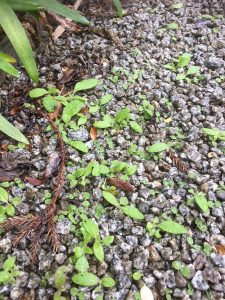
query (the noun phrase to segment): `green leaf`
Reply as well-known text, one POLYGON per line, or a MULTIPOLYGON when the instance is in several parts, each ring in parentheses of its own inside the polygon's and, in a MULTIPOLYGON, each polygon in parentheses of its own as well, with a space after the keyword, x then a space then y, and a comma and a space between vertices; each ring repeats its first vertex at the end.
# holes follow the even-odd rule
POLYGON ((105 191, 103 191, 102 194, 104 199, 112 205, 116 207, 119 207, 119 204, 117 200, 113 194, 109 192, 105 191))
POLYGON ((179 25, 176 23, 169 23, 168 25, 167 23, 167 28, 172 30, 176 30, 179 29, 179 25))
POLYGON ((5 271, 1 271, 0 274, 0 283, 6 283, 10 282, 11 276, 11 274, 9 272, 5 271))
POLYGON ((41 6, 39 6, 35 3, 33 3, 33 0, 19 0, 21 1, 15 0, 8 0, 8 4, 10 4, 10 5, 14 11, 23 11, 21 12, 29 11, 33 11, 40 10, 41 8, 41 6))
POLYGON ((115 280, 110 277, 103 277, 105 278, 101 279, 101 283, 103 287, 108 288, 114 287, 116 284, 115 280))
POLYGON ((28 38, 24 29, 13 10, 6 0, 1 0, 0 19, 0 24, 14 48, 26 70, 28 74, 33 81, 38 82, 39 78, 37 67, 35 61, 33 52, 28 38))
POLYGON ((14 58, 8 54, 6 53, 0 52, 0 59, 4 59, 6 61, 10 63, 16 63, 16 62, 15 58, 14 58))
POLYGON ((90 220, 88 220, 83 224, 84 228, 91 236, 91 237, 96 238, 99 236, 99 229, 97 224, 93 221, 89 219, 90 220))
POLYGON ((75 257, 76 257, 76 259, 80 258, 84 253, 84 252, 83 248, 82 248, 78 246, 73 249, 75 257))
POLYGON ((38 98, 43 96, 49 93, 48 92, 46 89, 42 88, 34 88, 36 89, 32 89, 29 93, 29 96, 32 98, 38 98))
POLYGON ((107 236, 103 239, 102 243, 106 246, 110 246, 113 242, 114 240, 114 236, 107 236))
POLYGON ((71 9, 70 9, 65 5, 61 4, 59 1, 53 0, 35 0, 35 3, 50 11, 58 14, 62 16, 70 19, 74 21, 85 25, 89 25, 89 21, 86 18, 75 11, 71 9))
POLYGON ((3 270, 6 271, 10 271, 15 265, 16 257, 14 256, 10 256, 10 258, 9 256, 5 262, 4 262, 3 266, 3 270))
POLYGON ((76 84, 74 89, 76 92, 85 90, 90 89, 91 89, 97 86, 99 82, 97 79, 85 79, 87 80, 83 80, 79 82, 76 84))
POLYGON ((130 176, 134 174, 136 172, 137 168, 137 166, 135 165, 129 165, 126 169, 126 175, 130 176))
POLYGON ((84 153, 88 153, 88 148, 86 144, 80 141, 71 141, 73 140, 69 141, 69 145, 78 150, 84 153))
POLYGON ((77 261, 75 265, 76 270, 79 272, 84 273, 82 272, 87 272, 89 267, 89 264, 85 256, 83 254, 77 261))
POLYGON ((75 275, 72 277, 72 281, 76 284, 81 286, 85 286, 87 287, 97 285, 99 281, 98 277, 92 273, 86 272, 82 273, 79 273, 75 275))
POLYGON ((106 94, 108 95, 104 95, 100 101, 100 104, 101 106, 106 104, 112 99, 112 95, 110 94, 106 94))
POLYGON ((19 76, 19 72, 10 64, 12 63, 7 62, 5 59, 1 58, 0 59, 0 69, 6 73, 7 73, 12 76, 18 77, 19 76))
POLYGON ((15 209, 13 205, 11 204, 6 207, 6 211, 7 215, 12 216, 15 214, 15 209))
POLYGON ((118 17, 120 17, 120 19, 123 15, 123 12, 120 0, 113 0, 114 5, 117 11, 118 17))
POLYGON ((170 7, 173 9, 181 9, 183 7, 183 3, 181 2, 174 4, 170 7))
POLYGON ((92 175, 95 176, 95 177, 100 175, 100 166, 98 162, 94 162, 92 171, 92 175))
POLYGON ((178 62, 177 67, 179 68, 187 66, 190 62, 191 58, 191 54, 189 53, 184 53, 178 57, 178 62))
POLYGON ((0 114, 0 131, 1 131, 5 134, 19 142, 26 144, 29 144, 29 142, 25 136, 15 127, 10 123, 0 114))
POLYGON ((190 274, 190 270, 188 266, 185 266, 181 268, 180 271, 185 278, 189 278, 190 274))
POLYGON ((60 266, 56 271, 55 275, 54 276, 54 282, 55 288, 60 289, 62 288, 66 281, 67 277, 64 273, 68 271, 68 267, 66 266, 60 266))
POLYGON ((130 109, 126 108, 123 108, 125 109, 120 109, 122 110, 118 111, 115 117, 115 121, 118 123, 120 123, 124 121, 129 119, 130 117, 130 109))
POLYGON ((138 133, 142 133, 143 132, 142 128, 138 123, 134 121, 130 121, 130 125, 133 130, 138 133))
POLYGON ((102 245, 99 237, 98 236, 95 240, 93 247, 93 251, 96 258, 97 258, 99 262, 103 262, 104 260, 104 252, 103 247, 102 245))
POLYGON ((0 201, 6 203, 8 203, 8 193, 4 188, 0 187, 0 201))
POLYGON ((100 129, 104 129, 107 128, 112 127, 112 118, 108 115, 106 115, 104 116, 102 121, 97 121, 92 125, 95 127, 100 129))
POLYGON ((208 202, 206 198, 204 193, 202 192, 198 192, 194 194, 194 198, 197 204, 204 213, 207 213, 209 210, 208 202))
POLYGON ((73 116, 79 113, 82 107, 84 107, 85 103, 84 102, 77 99, 70 102, 70 103, 66 105, 63 111, 62 118, 65 123, 68 123, 73 116))
POLYGON ((174 63, 169 63, 162 66, 165 66, 163 67, 171 71, 176 71, 176 67, 175 67, 174 63))
POLYGON ((170 147, 165 143, 156 143, 154 144, 149 147, 148 147, 147 151, 150 153, 156 153, 164 151, 168 149, 170 147))
POLYGON ((198 66, 193 66, 189 67, 189 68, 187 72, 187 75, 193 75, 199 73, 200 67, 198 66))
POLYGON ((187 229, 182 225, 181 225, 178 223, 174 221, 166 220, 168 221, 165 221, 157 225, 157 226, 159 229, 172 234, 183 234, 187 233, 187 229))
POLYGON ((175 80, 180 81, 180 80, 184 80, 186 77, 186 75, 184 74, 177 74, 175 80))
POLYGON ((44 97, 43 100, 43 105, 46 110, 46 111, 50 112, 54 112, 57 106, 57 100, 53 99, 55 98, 49 95, 48 95, 44 97))
POLYGON ((214 136, 215 135, 219 135, 220 134, 220 130, 219 130, 216 128, 210 129, 212 128, 203 128, 201 129, 202 133, 204 133, 205 134, 214 136))
POLYGON ((142 214, 136 207, 128 206, 123 206, 122 208, 121 206, 121 211, 122 209, 123 213, 132 218, 139 220, 143 220, 144 218, 143 212, 142 214))
POLYGON ((137 271, 138 272, 136 272, 132 274, 132 278, 137 281, 141 279, 142 275, 141 273, 137 271))

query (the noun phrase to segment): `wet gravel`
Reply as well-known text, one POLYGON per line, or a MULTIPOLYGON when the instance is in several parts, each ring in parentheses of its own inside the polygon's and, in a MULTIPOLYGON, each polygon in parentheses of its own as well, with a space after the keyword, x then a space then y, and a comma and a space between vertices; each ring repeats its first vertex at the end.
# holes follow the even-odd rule
MULTIPOLYGON (((225 24, 224 17, 202 18, 202 15, 223 16, 222 2, 218 1, 183 1, 183 7, 179 9, 171 9, 173 2, 164 0, 153 4, 147 1, 138 1, 129 6, 132 12, 121 19, 98 16, 92 18, 93 25, 106 27, 117 36, 124 47, 119 48, 110 40, 92 33, 79 34, 69 34, 58 39, 55 46, 48 44, 37 53, 41 77, 41 85, 55 84, 63 75, 63 67, 74 67, 79 70, 85 67, 77 57, 78 51, 86 64, 87 77, 97 77, 102 83, 93 91, 88 92, 88 100, 95 101, 106 93, 114 96, 105 109, 113 117, 120 108, 129 107, 135 119, 143 122, 143 134, 137 134, 128 126, 119 130, 111 129, 109 133, 114 146, 110 148, 103 131, 100 132, 96 143, 91 140, 88 130, 95 120, 102 119, 99 112, 91 116, 87 124, 76 131, 69 129, 68 134, 71 139, 85 142, 90 150, 85 156, 70 147, 67 153, 67 174, 93 160, 105 160, 109 162, 117 159, 137 165, 137 171, 129 180, 136 188, 135 192, 127 195, 129 202, 136 206, 145 216, 145 220, 141 222, 135 221, 109 205, 97 220, 102 238, 110 234, 114 236, 114 243, 105 249, 105 259, 104 263, 90 262, 90 269, 100 277, 108 275, 116 279, 117 285, 112 289, 80 287, 80 291, 84 291, 84 299, 135 299, 135 293, 145 284, 152 289, 155 299, 225 299, 225 257, 215 252, 214 245, 225 245, 225 191, 224 187, 225 171, 225 141, 214 143, 201 133, 201 128, 216 128, 225 131, 225 75, 224 71, 225 57, 225 24), (175 167, 171 167, 171 159, 163 154, 160 162, 151 158, 146 159, 135 153, 129 154, 128 150, 134 142, 142 152, 151 144, 159 142, 177 142, 174 148, 178 156, 188 167, 188 175, 181 172, 175 167), (176 81, 176 73, 165 69, 164 65, 172 62, 181 54, 186 52, 192 53, 191 65, 200 66, 200 79, 192 82, 176 81), (161 238, 150 236, 146 230, 146 223, 158 217, 161 222, 166 215, 187 228, 192 241, 185 235, 173 235, 161 232, 161 238), (198 207, 190 204, 192 196, 191 190, 205 193, 208 200, 212 202, 210 213, 202 213, 198 207), (156 109, 153 117, 143 121, 143 113, 140 109, 141 103, 140 94, 145 96, 156 109), (116 83, 111 80, 120 67, 130 75, 120 77, 116 83), (178 261, 189 269, 188 274, 174 268, 173 261, 178 261), (143 275, 139 281, 132 280, 132 274, 137 270, 143 275), (179 24, 178 30, 165 29, 170 22, 179 24), (129 79, 137 70, 139 77, 130 84, 129 79), (160 165, 162 161, 170 166, 167 171, 160 165), (205 250, 204 243, 210 245, 210 251, 205 250), (203 230, 199 222, 207 228, 203 230)), ((66 299, 80 299, 69 295, 70 288, 75 286, 70 279, 75 271, 70 259, 81 238, 71 231, 71 221, 65 217, 58 220, 57 228, 62 245, 58 252, 54 253, 44 239, 36 268, 30 269, 29 242, 24 240, 16 249, 12 245, 12 232, 2 236, 0 243, 0 251, 4 260, 9 254, 16 256, 21 274, 14 285, 0 285, 0 293, 3 299, 53 299, 54 289, 53 274, 60 265, 70 265, 65 290, 66 299), (45 285, 41 282, 47 271, 51 273, 45 285)), ((39 126, 43 131, 39 134, 29 136, 33 148, 27 154, 24 149, 18 151, 37 160, 29 175, 40 178, 44 172, 49 155, 57 154, 57 144, 53 133, 44 131, 46 120, 40 119, 35 121, 34 130, 39 126)), ((83 192, 89 192, 91 207, 87 210, 90 217, 94 217, 94 211, 99 203, 102 203, 102 177, 96 177, 85 187, 72 188, 66 179, 58 206, 59 211, 67 209, 69 204, 81 205, 83 192), (77 194, 74 203, 69 196, 73 193, 77 194)), ((55 187, 51 180, 45 186, 35 187, 28 183, 22 188, 15 186, 10 190, 10 196, 19 197, 24 200, 17 208, 17 214, 25 214, 45 205, 44 193, 55 187)), ((30 85, 23 71, 19 80, 11 82, 7 81, 2 85, 1 94, 5 100, 16 87, 30 85)), ((31 116, 22 111, 15 117, 10 118, 25 135, 31 116)), ((28 101, 28 97, 17 99, 17 101, 28 101)), ((3 106, 5 116, 8 112, 7 108, 3 106)), ((119 196, 124 196, 125 192, 120 192, 119 196)), ((2 144, 8 140, 4 137, 2 144)))

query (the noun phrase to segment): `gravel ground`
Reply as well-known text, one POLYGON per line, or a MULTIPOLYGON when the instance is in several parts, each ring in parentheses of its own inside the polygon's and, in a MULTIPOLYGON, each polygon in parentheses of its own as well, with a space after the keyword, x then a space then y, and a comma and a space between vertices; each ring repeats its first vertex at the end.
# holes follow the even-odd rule
MULTIPOLYGON (((224 71, 225 57, 225 24, 221 1, 183 1, 183 7, 172 10, 173 1, 158 1, 153 5, 147 1, 139 1, 129 4, 130 13, 122 19, 98 16, 92 17, 93 25, 108 28, 114 35, 119 37, 119 45, 95 33, 69 34, 58 39, 55 46, 47 42, 38 53, 42 86, 55 85, 61 79, 66 68, 73 68, 77 71, 74 80, 84 76, 99 79, 100 83, 95 89, 85 94, 91 106, 105 94, 113 95, 112 100, 96 113, 88 114, 88 121, 76 131, 71 128, 66 131, 71 139, 83 141, 88 147, 88 154, 83 154, 68 146, 66 175, 94 161, 105 161, 107 166, 117 160, 137 166, 137 171, 128 178, 136 190, 131 194, 118 189, 117 199, 126 196, 129 203, 138 208, 144 215, 144 221, 138 221, 125 215, 117 208, 103 201, 102 190, 105 176, 89 176, 86 185, 82 186, 81 178, 75 188, 66 178, 61 197, 58 203, 58 231, 62 245, 58 252, 54 253, 43 237, 42 246, 36 267, 30 268, 29 242, 24 239, 16 249, 12 245, 13 232, 2 235, 0 249, 2 262, 10 255, 16 256, 20 274, 13 285, 9 283, 0 286, 1 299, 52 299, 55 292, 54 274, 59 266, 68 266, 63 294, 68 299, 139 299, 137 293, 144 284, 153 291, 154 299, 225 299, 225 256, 217 253, 215 245, 225 245, 225 186, 225 140, 212 141, 208 136, 202 133, 202 128, 216 128, 225 132, 225 75, 224 71), (104 288, 100 285, 92 287, 80 287, 72 283, 72 276, 76 274, 73 249, 83 240, 79 230, 79 223, 83 214, 98 223, 101 238, 114 235, 113 244, 104 247, 105 259, 100 263, 92 255, 88 255, 89 271, 100 277, 109 276, 115 279, 116 287, 104 288), (127 122, 106 130, 99 130, 96 141, 91 140, 89 131, 95 121, 101 120, 105 111, 113 118, 121 108, 129 108, 133 118, 143 129, 143 133, 136 133, 127 122), (200 67, 199 74, 180 81, 176 81, 176 74, 187 72, 187 67, 172 71, 163 67, 187 52, 192 54, 190 65, 200 67), (175 235, 163 231, 149 232, 147 225, 171 219, 186 227, 189 234, 175 235), (179 165, 164 152, 154 155, 147 152, 147 148, 157 142, 171 144, 179 165), (202 195, 208 200, 209 212, 203 212, 192 199, 195 195, 202 195), (187 167, 187 172, 179 171, 182 161, 187 167), (142 274, 136 281, 132 276, 136 271, 142 274), (79 287, 80 296, 75 296, 76 290, 69 290, 75 287, 79 287), (143 103, 146 99, 153 105, 147 108, 143 103), (72 207, 81 207, 76 212, 72 207)), ((57 144, 53 131, 45 131, 47 120, 37 119, 25 109, 9 119, 29 137, 32 146, 30 150, 19 149, 14 150, 28 159, 36 160, 28 176, 41 178, 50 154, 57 153, 57 144)), ((10 197, 20 197, 23 201, 16 209, 16 214, 26 214, 46 205, 46 192, 52 191, 54 184, 53 180, 47 184, 35 187, 25 181, 25 185, 16 183, 9 188, 10 197)), ((32 86, 22 71, 20 80, 11 82, 5 81, 0 92, 8 107, 2 106, 6 117, 10 109, 21 103, 33 101, 26 94, 25 87, 32 86)), ((1 137, 2 146, 7 143, 6 137, 1 137)), ((69 91, 73 85, 67 83, 66 87, 69 91)))

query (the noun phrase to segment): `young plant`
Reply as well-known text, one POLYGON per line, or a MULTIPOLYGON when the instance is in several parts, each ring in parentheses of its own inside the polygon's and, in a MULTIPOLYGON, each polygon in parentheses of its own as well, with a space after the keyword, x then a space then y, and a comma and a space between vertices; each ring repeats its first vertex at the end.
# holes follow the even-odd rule
POLYGON ((202 130, 201 130, 203 134, 207 135, 209 139, 212 143, 214 145, 216 145, 216 142, 219 141, 225 141, 225 131, 223 131, 217 128, 202 128, 202 130))
POLYGON ((15 278, 20 275, 20 273, 16 265, 16 257, 14 256, 9 256, 5 261, 3 264, 2 269, 0 272, 0 284, 5 284, 9 283, 11 284, 15 284, 15 278))
POLYGON ((0 52, 0 70, 4 71, 4 72, 9 74, 9 75, 17 77, 19 76, 19 72, 12 66, 12 63, 15 63, 16 61, 13 57, 5 53, 0 52))
POLYGON ((67 279, 66 272, 68 271, 68 267, 64 265, 62 266, 61 266, 57 269, 55 274, 54 275, 54 287, 58 290, 54 293, 53 300, 66 300, 66 297, 62 296, 63 291, 65 290, 64 287, 65 284, 67 279))

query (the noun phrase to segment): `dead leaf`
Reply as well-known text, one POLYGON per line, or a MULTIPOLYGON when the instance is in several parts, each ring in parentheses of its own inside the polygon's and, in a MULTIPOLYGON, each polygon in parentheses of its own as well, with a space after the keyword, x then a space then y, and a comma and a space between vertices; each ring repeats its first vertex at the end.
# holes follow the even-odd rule
POLYGON ((38 186, 43 184, 43 181, 39 179, 26 176, 25 178, 28 182, 34 186, 38 186))
POLYGON ((81 113, 85 115, 89 113, 89 108, 88 107, 84 107, 80 110, 80 114, 81 113))
POLYGON ((90 129, 90 136, 92 140, 96 140, 97 136, 97 129, 93 127, 90 129))
POLYGON ((14 107, 14 108, 10 110, 9 114, 12 116, 16 115, 17 113, 21 111, 22 107, 23 106, 16 106, 18 107, 14 107))
POLYGON ((129 192, 133 192, 135 191, 135 187, 128 182, 118 178, 110 178, 109 181, 110 184, 116 186, 114 187, 119 188, 125 191, 129 192))
POLYGON ((19 177, 19 171, 17 170, 12 171, 6 170, 5 170, 2 168, 0 168, 0 183, 3 182, 7 182, 12 181, 17 177, 19 177))
POLYGON ((218 253, 218 254, 223 255, 225 255, 225 245, 220 244, 216 244, 215 247, 218 253))
POLYGON ((50 113, 48 113, 48 117, 52 120, 55 121, 53 120, 57 119, 60 114, 62 110, 62 104, 63 103, 59 102, 58 101, 57 106, 54 112, 50 113))
POLYGON ((53 40, 56 41, 65 31, 65 27, 61 26, 63 25, 58 25, 52 35, 53 40))
POLYGON ((77 75, 77 71, 74 69, 67 69, 60 80, 59 79, 58 84, 65 84, 71 82, 73 79, 74 81, 75 75, 77 75))

